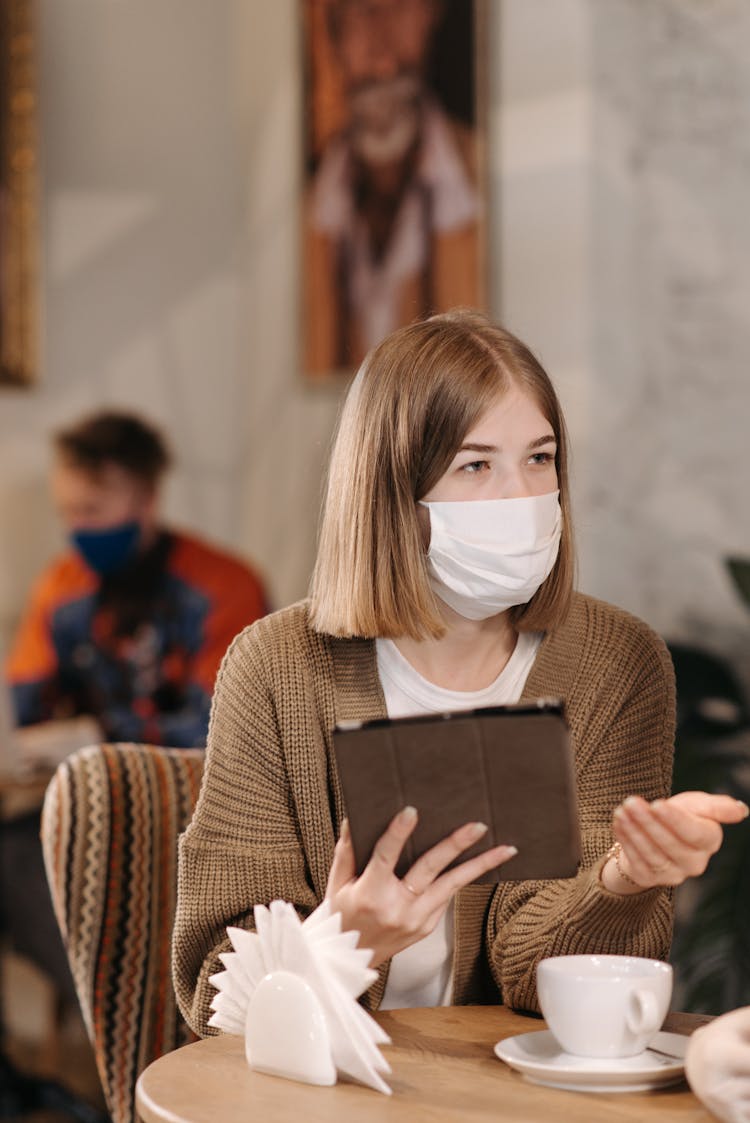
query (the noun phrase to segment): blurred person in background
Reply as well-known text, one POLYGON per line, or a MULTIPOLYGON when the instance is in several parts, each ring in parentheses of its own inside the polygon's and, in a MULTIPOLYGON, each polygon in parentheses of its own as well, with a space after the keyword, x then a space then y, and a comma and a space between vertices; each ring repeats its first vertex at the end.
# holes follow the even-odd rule
MULTIPOLYGON (((171 747, 203 747, 206 741, 211 697, 219 664, 234 635, 267 612, 267 596, 262 580, 247 564, 193 535, 165 526, 160 512, 161 484, 171 459, 164 438, 151 424, 127 412, 98 412, 55 435, 52 488, 55 504, 72 546, 43 572, 33 588, 6 664, 6 679, 15 711, 21 760, 58 759, 77 746, 97 740, 144 742, 171 747)), ((0 824, 0 929, 15 947, 53 979, 63 1000, 76 999, 44 872, 37 811, 0 824)))
POLYGON ((220 660, 234 635, 267 612, 267 595, 260 578, 249 566, 197 537, 165 526, 160 513, 161 483, 170 460, 165 440, 153 426, 128 413, 99 412, 56 434, 52 486, 54 502, 73 547, 46 569, 35 585, 5 666, 19 726, 89 714, 107 740, 138 741, 175 747, 203 746, 206 738, 211 695, 220 660))
MULTIPOLYGON (((476 133, 471 124, 448 113, 430 79, 430 61, 436 34, 449 8, 442 0, 327 0, 325 28, 332 68, 342 89, 344 126, 326 142, 312 180, 306 218, 306 370, 312 374, 356 366, 368 350, 395 328, 434 311, 481 303, 479 257, 479 201, 476 189, 476 133)), ((458 57, 455 67, 474 62, 458 57)))

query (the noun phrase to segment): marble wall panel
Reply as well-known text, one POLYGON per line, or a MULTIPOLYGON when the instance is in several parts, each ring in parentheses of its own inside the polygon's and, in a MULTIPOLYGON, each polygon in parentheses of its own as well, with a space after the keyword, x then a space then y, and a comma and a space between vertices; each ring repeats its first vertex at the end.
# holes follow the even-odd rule
POLYGON ((590 516, 597 529, 590 570, 595 590, 643 615, 667 635, 713 644, 748 664, 750 619, 727 578, 722 559, 729 553, 750 554, 750 521, 746 516, 750 471, 746 440, 750 414, 748 297, 750 293, 750 160, 750 8, 740 0, 709 4, 653 0, 648 4, 608 0, 591 6, 595 67, 595 272, 594 318, 597 325, 592 411, 599 420, 590 437, 610 466, 589 489, 590 516))

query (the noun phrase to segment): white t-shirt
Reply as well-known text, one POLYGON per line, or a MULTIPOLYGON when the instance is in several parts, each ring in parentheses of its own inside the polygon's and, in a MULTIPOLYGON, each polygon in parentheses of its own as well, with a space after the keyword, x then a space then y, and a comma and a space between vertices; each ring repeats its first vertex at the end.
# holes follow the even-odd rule
MULTIPOLYGON (((410 664, 390 639, 376 640, 377 667, 385 698, 388 716, 392 718, 513 703, 519 700, 542 638, 542 633, 521 633, 509 661, 492 684, 478 691, 458 691, 441 688, 424 679, 410 664)), ((392 960, 381 1009, 450 1004, 454 939, 453 925, 454 911, 452 902, 443 917, 431 934, 395 955, 392 960)))

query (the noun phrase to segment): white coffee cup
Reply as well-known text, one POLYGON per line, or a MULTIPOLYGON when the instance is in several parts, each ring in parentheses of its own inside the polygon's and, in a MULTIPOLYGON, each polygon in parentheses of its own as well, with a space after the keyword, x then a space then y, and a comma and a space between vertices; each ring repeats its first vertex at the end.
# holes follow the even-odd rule
POLYGON ((644 1050, 659 1030, 668 1010, 672 989, 672 967, 661 961, 631 956, 605 955, 574 955, 548 958, 540 961, 537 967, 537 991, 541 1010, 550 1030, 565 1052, 581 1056, 610 1058, 632 1056, 644 1050))

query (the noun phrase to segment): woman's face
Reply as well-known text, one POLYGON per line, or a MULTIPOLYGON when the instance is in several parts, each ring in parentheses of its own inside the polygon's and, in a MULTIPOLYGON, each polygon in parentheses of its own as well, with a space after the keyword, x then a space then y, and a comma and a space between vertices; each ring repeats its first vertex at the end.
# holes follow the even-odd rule
POLYGON ((555 462, 557 447, 552 427, 531 395, 512 383, 466 436, 462 445, 445 473, 429 493, 421 498, 425 501, 444 501, 504 499, 543 495, 557 490, 558 484, 555 462))

